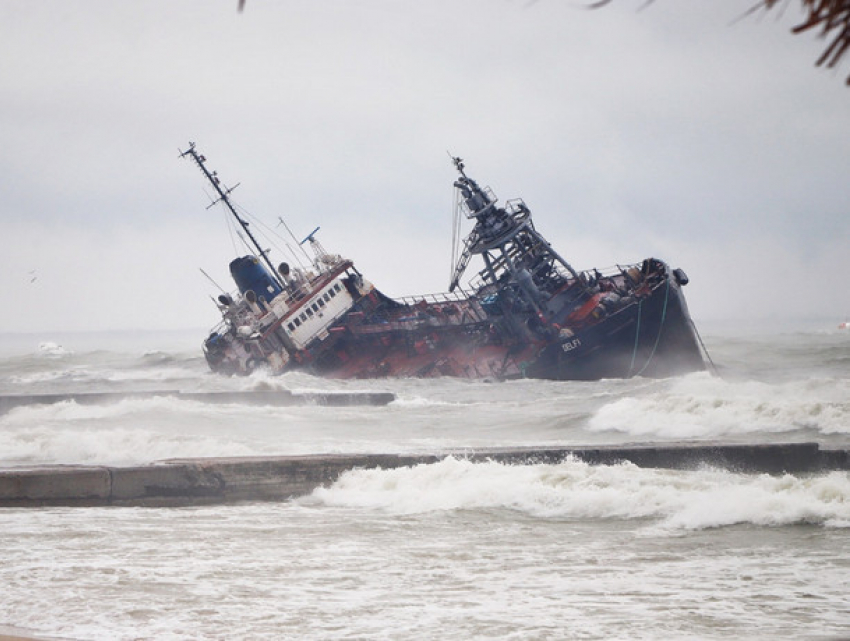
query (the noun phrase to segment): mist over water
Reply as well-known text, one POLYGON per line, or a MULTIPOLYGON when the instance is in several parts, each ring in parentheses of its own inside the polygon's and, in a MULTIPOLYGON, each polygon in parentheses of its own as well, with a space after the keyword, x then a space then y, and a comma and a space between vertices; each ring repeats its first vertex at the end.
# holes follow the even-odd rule
POLYGON ((771 442, 814 441, 825 447, 850 447, 850 334, 825 326, 767 333, 724 327, 703 329, 703 337, 718 371, 660 380, 640 379, 590 382, 423 380, 335 381, 299 374, 226 378, 208 373, 195 333, 127 336, 0 336, 0 393, 18 395, 76 392, 182 390, 392 391, 398 400, 381 407, 215 405, 164 396, 88 405, 71 402, 22 406, 0 415, 0 467, 46 464, 144 464, 173 457, 250 456, 337 452, 433 452, 455 454, 439 463, 392 470, 354 470, 310 495, 288 502, 173 509, 105 508, 0 509, 0 584, 7 586, 0 602, 0 623, 80 639, 195 638, 383 638, 387 639, 552 638, 841 638, 850 635, 850 475, 844 471, 812 475, 747 475, 712 469, 685 471, 642 469, 629 464, 593 467, 572 459, 557 465, 509 465, 467 462, 462 452, 484 447, 675 441, 771 442))
POLYGON ((668 379, 607 380, 592 382, 509 381, 495 382, 448 379, 325 380, 297 373, 276 377, 260 372, 248 378, 226 378, 209 373, 194 335, 159 337, 164 349, 148 336, 148 348, 130 336, 120 350, 96 348, 96 337, 67 341, 40 340, 25 351, 0 359, 0 394, 24 395, 77 392, 258 390, 321 391, 391 391, 398 399, 386 407, 353 407, 214 405, 170 397, 119 400, 99 405, 80 405, 72 401, 19 407, 0 416, 0 465, 58 463, 139 464, 171 457, 298 454, 332 452, 425 452, 496 446, 714 440, 735 442, 816 441, 826 446, 846 446, 850 427, 850 333, 820 330, 772 335, 707 335, 707 344, 717 370, 668 379))

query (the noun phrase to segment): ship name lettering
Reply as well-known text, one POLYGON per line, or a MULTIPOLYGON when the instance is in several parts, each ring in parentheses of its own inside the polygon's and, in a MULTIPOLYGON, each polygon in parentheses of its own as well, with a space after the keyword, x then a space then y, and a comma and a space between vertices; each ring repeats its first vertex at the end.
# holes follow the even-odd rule
POLYGON ((581 345, 581 340, 578 338, 576 338, 571 341, 563 343, 562 346, 562 350, 566 352, 573 350, 581 345))

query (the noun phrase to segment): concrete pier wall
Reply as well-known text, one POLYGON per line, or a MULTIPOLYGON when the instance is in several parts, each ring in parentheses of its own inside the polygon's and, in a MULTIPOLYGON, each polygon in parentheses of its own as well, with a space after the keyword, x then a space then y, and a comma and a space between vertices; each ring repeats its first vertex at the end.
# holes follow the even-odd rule
POLYGON ((309 405, 330 406, 353 406, 357 405, 378 406, 386 405, 395 400, 395 394, 387 392, 293 392, 282 390, 219 391, 191 392, 176 390, 153 390, 142 392, 91 392, 23 395, 0 395, 0 413, 4 413, 16 408, 24 406, 53 404, 63 402, 72 402, 82 405, 113 403, 128 399, 145 400, 160 397, 166 397, 197 402, 217 404, 234 403, 254 405, 281 406, 309 405))
POLYGON ((124 467, 59 465, 0 469, 0 507, 25 506, 96 506, 121 505, 144 506, 174 506, 260 500, 282 500, 307 494, 320 486, 334 482, 345 471, 357 468, 376 468, 389 469, 437 462, 449 455, 479 461, 493 460, 507 464, 536 464, 557 463, 571 456, 592 464, 614 464, 626 461, 642 467, 689 469, 710 466, 746 473, 814 473, 832 470, 850 470, 850 450, 823 450, 815 443, 748 445, 708 443, 699 445, 685 444, 525 448, 506 448, 418 455, 368 454, 196 459, 171 460, 146 466, 124 467))

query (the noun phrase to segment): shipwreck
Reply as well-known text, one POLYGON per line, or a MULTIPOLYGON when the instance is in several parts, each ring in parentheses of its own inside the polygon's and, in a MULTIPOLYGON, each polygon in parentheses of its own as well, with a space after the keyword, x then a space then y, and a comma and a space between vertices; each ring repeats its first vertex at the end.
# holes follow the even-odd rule
POLYGON ((529 207, 519 198, 501 205, 493 192, 468 176, 461 158, 455 158, 456 217, 469 219, 473 228, 459 244, 448 293, 394 299, 384 294, 361 274, 350 259, 326 252, 313 231, 301 244, 309 244, 315 254, 309 265, 274 264, 232 202, 227 189, 192 142, 180 155, 193 159, 242 230, 251 253, 234 258, 229 268, 238 290, 221 294, 215 302, 222 319, 202 343, 211 370, 228 375, 244 375, 263 367, 275 373, 299 370, 326 377, 351 378, 455 376, 465 378, 584 380, 641 376, 662 377, 705 369, 699 338, 690 316, 682 289, 689 282, 685 272, 655 258, 603 270, 576 271, 535 227, 529 207), (474 260, 480 265, 467 284, 460 281, 474 260))

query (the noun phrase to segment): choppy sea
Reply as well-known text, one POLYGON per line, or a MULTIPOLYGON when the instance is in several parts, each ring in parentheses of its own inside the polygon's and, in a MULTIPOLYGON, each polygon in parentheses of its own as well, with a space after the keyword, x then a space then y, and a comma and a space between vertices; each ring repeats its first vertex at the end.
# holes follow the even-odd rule
MULTIPOLYGON (((632 465, 590 466, 573 460, 557 465, 474 464, 455 456, 437 464, 390 470, 356 470, 308 496, 288 502, 178 508, 0 508, 0 626, 19 626, 45 636, 88 640, 157 639, 850 639, 850 472, 809 475, 747 475, 709 468, 693 471, 641 469, 632 465)), ((398 400, 384 407, 211 405, 160 396, 85 406, 71 402, 20 407, 0 415, 0 467, 45 464, 143 464, 168 458, 346 452, 447 452, 480 447, 679 441, 770 442, 815 441, 826 447, 850 448, 850 334, 830 322, 807 321, 786 328, 729 323, 700 328, 717 371, 674 378, 581 382, 422 380, 328 381, 301 374, 226 378, 209 373, 199 349, 203 332, 0 335, 0 394, 169 390, 392 391, 398 400)))

